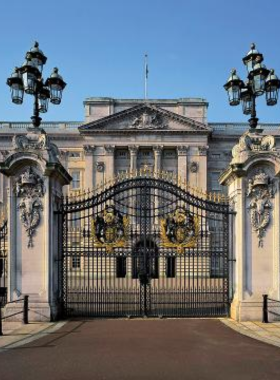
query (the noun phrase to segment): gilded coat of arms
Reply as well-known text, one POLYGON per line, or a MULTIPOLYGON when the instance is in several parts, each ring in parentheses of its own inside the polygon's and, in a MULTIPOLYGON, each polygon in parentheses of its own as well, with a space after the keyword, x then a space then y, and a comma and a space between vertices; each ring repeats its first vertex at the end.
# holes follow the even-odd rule
POLYGON ((92 218, 92 234, 93 242, 95 247, 105 247, 107 252, 112 252, 114 248, 124 247, 128 239, 128 230, 129 222, 127 217, 121 215, 121 213, 116 210, 114 206, 106 206, 102 216, 97 216, 96 219, 92 218))
POLYGON ((188 211, 182 208, 177 208, 174 213, 167 216, 167 218, 161 220, 161 239, 162 241, 161 246, 169 248, 176 248, 179 252, 183 254, 184 248, 194 247, 196 246, 199 232, 199 225, 198 218, 194 216, 188 211))

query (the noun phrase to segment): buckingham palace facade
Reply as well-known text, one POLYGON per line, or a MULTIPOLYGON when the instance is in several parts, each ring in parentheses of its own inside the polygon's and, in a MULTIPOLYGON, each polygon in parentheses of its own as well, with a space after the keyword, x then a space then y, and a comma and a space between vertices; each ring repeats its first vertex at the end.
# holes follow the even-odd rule
MULTIPOLYGON (((221 192, 226 193, 226 189, 219 185, 218 178, 228 165, 232 159, 231 151, 241 135, 248 129, 247 123, 208 123, 207 116, 208 103, 205 99, 193 98, 154 100, 98 98, 89 98, 84 101, 85 117, 84 122, 43 122, 42 126, 59 149, 61 162, 73 178, 72 182, 65 191, 69 194, 74 194, 79 191, 100 187, 103 183, 124 172, 136 170, 140 170, 145 167, 150 170, 165 171, 179 177, 194 187, 209 192, 221 192)), ((0 151, 3 160, 11 148, 13 136, 25 132, 31 124, 24 122, 7 122, 0 122, 1 137, 0 142, 0 151)), ((280 130, 280 124, 260 124, 265 132, 275 136, 277 145, 279 144, 280 130)), ((0 188, 0 200, 2 208, 5 204, 5 180, 1 173, 0 188)))
POLYGON ((279 156, 280 124, 260 124, 258 131, 248 131, 248 123, 209 123, 207 117, 208 101, 200 98, 165 99, 161 100, 89 98, 84 101, 85 117, 83 122, 43 122, 40 129, 35 130, 27 122, 0 122, 0 208, 2 223, 0 241, 0 286, 11 301, 27 293, 31 298, 35 317, 53 319, 60 315, 93 317, 159 316, 176 317, 231 316, 238 320, 260 319, 262 294, 267 293, 278 300, 280 269, 272 263, 278 262, 280 234, 279 216, 280 160, 279 156))

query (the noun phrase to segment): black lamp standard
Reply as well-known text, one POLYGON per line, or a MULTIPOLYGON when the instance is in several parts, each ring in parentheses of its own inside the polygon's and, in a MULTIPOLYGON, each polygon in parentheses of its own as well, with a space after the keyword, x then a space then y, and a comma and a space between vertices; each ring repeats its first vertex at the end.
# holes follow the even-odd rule
POLYGON ((235 69, 233 69, 227 82, 224 86, 228 93, 229 105, 234 106, 238 105, 242 102, 243 113, 246 115, 251 115, 249 122, 251 131, 255 131, 258 121, 256 110, 256 98, 266 93, 266 102, 269 107, 277 104, 278 95, 278 91, 280 87, 280 81, 273 71, 275 70, 268 70, 263 63, 263 55, 256 50, 255 44, 251 44, 251 49, 243 59, 243 63, 246 65, 248 74, 247 77, 247 81, 244 83, 238 76, 235 69))
POLYGON ((34 47, 27 52, 25 58, 26 60, 20 68, 16 67, 11 76, 7 80, 7 84, 10 86, 12 102, 19 105, 23 103, 24 93, 29 94, 34 96, 34 101, 33 116, 31 117, 32 123, 34 127, 39 127, 42 120, 38 113, 46 113, 48 109, 48 101, 50 100, 51 103, 57 105, 61 103, 63 89, 65 88, 66 84, 63 79, 58 73, 58 69, 54 68, 52 73, 45 82, 42 76, 43 67, 47 60, 47 58, 39 48, 38 42, 35 42, 34 47))

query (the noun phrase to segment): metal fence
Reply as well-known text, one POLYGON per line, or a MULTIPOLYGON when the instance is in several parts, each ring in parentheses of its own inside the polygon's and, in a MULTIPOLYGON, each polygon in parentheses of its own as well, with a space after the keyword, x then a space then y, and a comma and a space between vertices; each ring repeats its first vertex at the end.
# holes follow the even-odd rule
POLYGON ((6 316, 3 315, 3 310, 4 306, 2 305, 0 305, 0 336, 3 336, 3 326, 2 321, 16 316, 20 314, 23 314, 23 322, 24 324, 28 324, 28 309, 29 311, 28 305, 28 301, 29 295, 28 297, 27 295, 22 298, 17 300, 6 303, 6 305, 5 306, 18 303, 23 302, 23 307, 21 311, 17 311, 13 313, 6 316))
POLYGON ((270 317, 273 318, 273 321, 280 321, 280 301, 268 297, 268 295, 263 295, 263 323, 269 323, 270 317))

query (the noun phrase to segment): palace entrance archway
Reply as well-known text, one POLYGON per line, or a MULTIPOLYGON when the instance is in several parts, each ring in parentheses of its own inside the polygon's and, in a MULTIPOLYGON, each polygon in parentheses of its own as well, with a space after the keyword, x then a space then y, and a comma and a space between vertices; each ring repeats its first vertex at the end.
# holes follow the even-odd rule
POLYGON ((230 215, 229 206, 225 199, 220 199, 196 193, 185 185, 177 184, 166 174, 157 175, 143 171, 135 175, 124 176, 98 193, 79 195, 73 198, 67 197, 59 213, 60 223, 60 292, 62 309, 65 316, 94 317, 137 317, 142 316, 185 317, 228 316, 230 302, 229 275, 229 219, 230 215))

